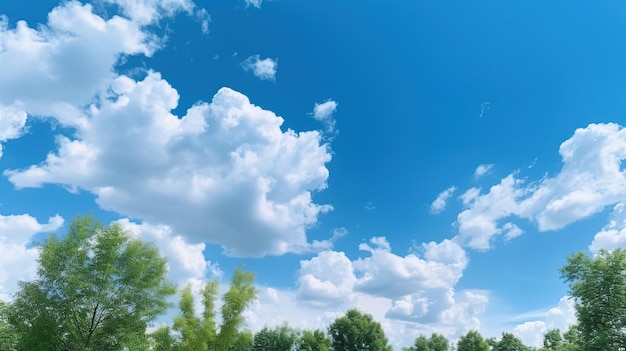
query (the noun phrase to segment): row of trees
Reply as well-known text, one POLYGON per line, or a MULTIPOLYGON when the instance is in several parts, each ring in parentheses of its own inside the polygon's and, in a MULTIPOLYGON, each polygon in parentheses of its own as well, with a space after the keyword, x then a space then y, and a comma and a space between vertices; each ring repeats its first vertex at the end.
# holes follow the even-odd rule
MULTIPOLYGON (((167 263, 155 246, 135 238, 118 225, 105 226, 90 217, 77 217, 71 224, 67 235, 61 239, 52 234, 42 245, 38 262, 37 280, 20 283, 19 290, 10 304, 0 302, 0 351, 115 351, 130 350, 181 351, 390 351, 391 347, 380 324, 369 315, 353 309, 337 319, 325 330, 297 330, 286 325, 273 328, 265 328, 254 334, 244 328, 244 312, 257 297, 253 273, 239 269, 234 272, 229 288, 220 297, 218 281, 207 281, 200 291, 202 311, 196 311, 191 287, 187 286, 180 291, 179 312, 170 326, 163 326, 150 333, 145 332, 171 305, 167 302, 177 289, 167 281, 167 263)), ((602 251, 593 258, 581 253, 569 256, 560 274, 570 287, 570 294, 576 303, 578 323, 563 334, 557 329, 545 333, 542 351, 611 351, 626 350, 626 250, 618 249, 611 252, 602 251)), ((413 345, 403 351, 534 351, 511 333, 503 333, 500 338, 485 339, 478 331, 470 331, 453 344, 442 334, 418 335, 413 345)))

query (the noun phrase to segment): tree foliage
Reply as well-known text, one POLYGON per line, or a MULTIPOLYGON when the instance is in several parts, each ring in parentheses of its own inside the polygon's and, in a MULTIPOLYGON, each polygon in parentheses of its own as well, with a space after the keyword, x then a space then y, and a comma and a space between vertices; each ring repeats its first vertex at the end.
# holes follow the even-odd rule
POLYGON ((290 351, 295 347, 299 337, 298 332, 290 327, 286 324, 282 325, 282 326, 270 329, 265 327, 254 336, 253 351, 290 351))
POLYGON ((316 330, 312 331, 308 330, 304 330, 300 338, 297 348, 298 351, 329 351, 332 346, 332 340, 328 337, 324 331, 320 330, 316 330))
POLYGON ((575 300, 578 323, 577 331, 580 335, 579 342, 583 350, 621 350, 626 348, 626 249, 617 249, 611 252, 602 249, 596 257, 592 258, 582 252, 568 256, 567 263, 561 270, 562 278, 569 284, 570 294, 575 300))
POLYGON ((252 336, 246 333, 242 333, 240 329, 244 322, 243 312, 256 297, 257 293, 253 283, 255 274, 238 269, 234 272, 229 290, 222 296, 223 304, 221 308, 222 322, 218 329, 216 319, 216 307, 219 294, 219 282, 215 280, 206 282, 201 290, 203 311, 202 318, 198 317, 195 310, 191 287, 187 286, 180 291, 181 298, 179 302, 180 315, 175 316, 171 332, 169 327, 161 327, 150 336, 155 349, 166 351, 229 351, 236 346, 246 349, 252 346, 252 336))
POLYGON ((490 349, 489 345, 487 342, 478 331, 472 330, 465 335, 461 336, 457 344, 457 351, 489 351, 490 349))
POLYGON ((368 314, 363 314, 355 309, 348 310, 346 315, 336 319, 329 327, 329 333, 332 340, 332 344, 333 350, 352 351, 391 351, 391 347, 388 343, 387 339, 381 326, 378 322, 374 321, 372 316, 368 314))
POLYGON ((449 343, 448 339, 444 336, 437 333, 433 333, 429 339, 423 335, 418 336, 415 341, 413 346, 405 350, 412 351, 447 351, 449 348, 449 343))
POLYGON ((491 351, 530 351, 530 348, 528 346, 524 345, 522 341, 514 335, 510 333, 505 332, 499 341, 494 341, 491 351))
POLYGON ((18 340, 17 332, 13 326, 9 323, 9 313, 12 306, 0 300, 0 351, 14 351, 16 348, 18 340))
POLYGON ((544 335, 543 346, 543 351, 558 351, 563 342, 563 338, 562 337, 559 328, 547 331, 544 335))
POLYGON ((96 350, 109 351, 144 349, 148 346, 145 334, 146 326, 168 308, 167 298, 175 293, 175 288, 166 280, 167 268, 165 259, 160 256, 157 247, 134 238, 117 224, 106 227, 91 217, 78 217, 71 222, 66 238, 62 238, 52 235, 43 243, 38 261, 37 280, 30 282, 20 282, 20 289, 16 295, 10 318, 19 335, 17 350, 96 350))

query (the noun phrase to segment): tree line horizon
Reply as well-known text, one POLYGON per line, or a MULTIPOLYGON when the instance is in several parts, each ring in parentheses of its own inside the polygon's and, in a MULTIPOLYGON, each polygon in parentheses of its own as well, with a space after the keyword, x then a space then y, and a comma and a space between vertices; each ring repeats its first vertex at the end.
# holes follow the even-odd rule
MULTIPOLYGON (((353 308, 334 320, 326 329, 302 330, 291 327, 286 323, 273 327, 266 327, 255 333, 245 328, 244 312, 259 297, 254 282, 255 274, 239 265, 234 272, 228 289, 220 296, 219 280, 205 281, 200 291, 202 311, 197 311, 190 284, 180 289, 167 280, 167 262, 155 245, 136 238, 117 223, 106 226, 92 216, 77 216, 70 224, 67 234, 63 238, 51 233, 39 246, 37 277, 34 281, 21 281, 11 302, 0 302, 0 351, 393 351, 381 325, 370 315, 353 308), (174 305, 167 300, 179 294, 178 313, 170 323, 149 332, 157 318, 174 305)), ((569 294, 575 303, 577 322, 563 333, 557 328, 544 333, 543 347, 537 348, 528 346, 512 333, 503 332, 500 338, 485 338, 476 330, 470 330, 453 343, 443 334, 417 335, 413 344, 403 347, 401 351, 626 351, 626 250, 619 248, 612 251, 602 250, 593 258, 582 252, 569 255, 566 264, 560 269, 561 277, 569 286, 569 294)))

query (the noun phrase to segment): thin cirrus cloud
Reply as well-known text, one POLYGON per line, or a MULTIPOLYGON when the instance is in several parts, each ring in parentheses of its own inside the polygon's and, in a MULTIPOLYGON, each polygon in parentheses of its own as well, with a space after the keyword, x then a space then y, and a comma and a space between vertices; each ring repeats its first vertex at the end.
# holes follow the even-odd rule
POLYGON ((251 71, 255 77, 264 80, 275 81, 278 66, 278 62, 276 59, 268 58, 261 59, 259 55, 254 55, 249 57, 241 63, 242 68, 246 71, 251 71))

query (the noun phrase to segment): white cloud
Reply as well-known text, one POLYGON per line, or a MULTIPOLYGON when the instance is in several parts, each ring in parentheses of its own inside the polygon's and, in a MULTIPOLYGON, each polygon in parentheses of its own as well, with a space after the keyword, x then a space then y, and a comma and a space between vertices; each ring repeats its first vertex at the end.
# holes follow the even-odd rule
POLYGON ((122 17, 114 16, 106 20, 93 13, 92 5, 69 1, 53 9, 48 15, 48 24, 33 28, 23 21, 18 21, 14 28, 8 27, 8 18, 0 16, 0 120, 0 142, 19 137, 24 133, 28 116, 40 116, 53 117, 64 126, 81 127, 86 123, 86 117, 80 107, 88 104, 98 92, 103 90, 116 75, 112 69, 123 56, 141 54, 149 56, 159 47, 159 39, 147 32, 137 23, 122 17))
POLYGON ((493 168, 494 165, 492 164, 480 164, 476 169, 474 173, 474 178, 477 179, 491 172, 493 168))
POLYGON ((351 295, 356 280, 352 263, 343 252, 327 251, 323 251, 310 260, 301 260, 298 281, 299 286, 298 293, 298 299, 313 306, 320 308, 324 308, 341 306, 351 301, 352 297, 351 295))
POLYGON ((487 194, 482 194, 474 187, 461 196, 467 208, 457 216, 460 241, 473 248, 484 250, 490 248, 492 239, 497 235, 510 233, 503 226, 502 220, 514 216, 531 220, 536 223, 539 231, 558 230, 573 222, 600 212, 607 206, 626 201, 626 174, 622 168, 622 163, 626 158, 626 130, 615 124, 591 124, 585 128, 578 128, 572 137, 561 144, 559 150, 563 163, 562 169, 553 177, 547 177, 537 182, 527 184, 513 174, 503 178, 499 184, 492 186, 487 194))
POLYGON ((211 19, 211 17, 209 13, 208 13, 206 9, 202 8, 202 9, 197 10, 195 15, 201 22, 201 29, 203 34, 208 34, 209 32, 209 26, 211 19))
POLYGON ((336 121, 333 116, 337 109, 338 103, 332 100, 328 100, 322 103, 315 103, 312 115, 314 119, 323 122, 326 127, 327 132, 332 133, 335 129, 336 121))
POLYGON ((360 250, 369 252, 371 256, 351 260, 342 252, 329 251, 321 252, 310 260, 301 261, 297 298, 307 305, 330 311, 345 309, 356 305, 364 299, 378 299, 380 320, 410 323, 413 328, 423 328, 427 325, 436 326, 437 330, 450 334, 460 333, 468 328, 480 326, 478 318, 483 311, 488 299, 484 292, 474 291, 462 291, 456 294, 454 287, 460 278, 468 262, 467 256, 462 248, 452 241, 446 240, 440 243, 433 242, 422 244, 423 258, 410 254, 404 257, 393 254, 389 243, 385 237, 373 237, 368 244, 363 243, 359 246, 360 250))
POLYGON ((436 214, 443 212, 446 208, 447 202, 456 190, 457 189, 455 186, 451 186, 440 193, 436 198, 430 205, 430 212, 436 214))
POLYGON ((617 248, 621 248, 626 247, 626 213, 624 203, 620 202, 614 206, 609 223, 600 231, 595 235, 593 240, 589 247, 589 251, 596 255, 601 249, 605 249, 611 251, 617 248))
MULTIPOLYGON (((0 143, 8 140, 15 139, 21 137, 26 130, 26 125, 27 115, 23 110, 12 107, 4 107, 0 105, 0 143)), ((3 146, 0 144, 0 159, 3 154, 3 146)))
POLYGON ((203 253, 205 247, 205 243, 190 244, 186 242, 185 238, 179 235, 175 235, 169 227, 162 225, 151 225, 147 223, 138 224, 125 218, 116 221, 125 229, 136 235, 144 241, 154 243, 159 249, 160 253, 168 258, 169 279, 174 282, 179 286, 183 286, 188 283, 199 283, 207 279, 220 278, 222 273, 218 265, 206 260, 203 253))
POLYGON ((268 80, 275 81, 277 70, 278 61, 270 58, 261 59, 259 55, 254 55, 249 57, 241 63, 242 66, 245 71, 251 71, 258 78, 262 80, 268 80))
POLYGON ((468 208, 461 212, 457 217, 457 221, 460 241, 472 248, 483 250, 489 249, 491 238, 496 235, 502 233, 502 228, 498 227, 498 220, 514 214, 518 206, 517 199, 524 195, 525 193, 521 186, 522 181, 510 175, 501 180, 500 184, 492 186, 487 194, 480 194, 475 187, 470 189, 461 196, 464 203, 468 208))
POLYGON ((253 6, 257 8, 260 8, 262 4, 262 0, 245 0, 246 4, 246 7, 253 6))
POLYGON ((567 296, 563 296, 560 300, 557 306, 549 309, 545 312, 543 318, 537 320, 527 321, 516 326, 512 333, 517 336, 527 345, 538 347, 543 346, 543 335, 549 330, 557 328, 564 332, 572 325, 576 323, 575 309, 573 301, 567 296))
POLYGON ((502 226, 502 229, 504 233, 504 239, 508 241, 509 240, 513 239, 523 234, 524 233, 522 229, 521 229, 516 225, 510 222, 506 223, 502 226))
POLYGON ((57 215, 48 219, 48 223, 39 223, 37 219, 27 214, 21 215, 0 215, 0 252, 3 252, 0 256, 0 300, 8 301, 12 299, 12 294, 17 291, 17 283, 21 280, 30 280, 36 278, 37 260, 39 253, 39 249, 31 244, 32 239, 35 234, 53 232, 63 225, 63 219, 57 215))
POLYGON ((118 5, 121 9, 123 13, 135 22, 144 25, 152 23, 159 20, 164 17, 173 15, 181 11, 192 13, 194 6, 193 1, 189 0, 105 0, 106 1, 118 5))
POLYGON ((255 256, 312 250, 306 239, 306 229, 315 224, 319 215, 330 210, 330 206, 313 203, 312 193, 325 188, 329 172, 325 165, 331 158, 328 146, 321 143, 321 135, 315 131, 299 133, 281 130, 282 118, 251 104, 245 96, 227 88, 221 89, 214 97, 212 103, 199 103, 188 110, 181 119, 169 113, 178 104, 178 92, 157 74, 150 71, 143 81, 136 81, 124 76, 118 77, 111 86, 111 95, 102 97, 88 112, 89 118, 73 139, 63 136, 57 137, 58 151, 48 155, 44 162, 21 170, 8 170, 3 172, 17 188, 37 187, 49 182, 84 189, 96 194, 98 204, 103 208, 152 223, 169 225, 174 232, 183 234, 193 242, 208 242, 222 245, 228 255, 255 256))

